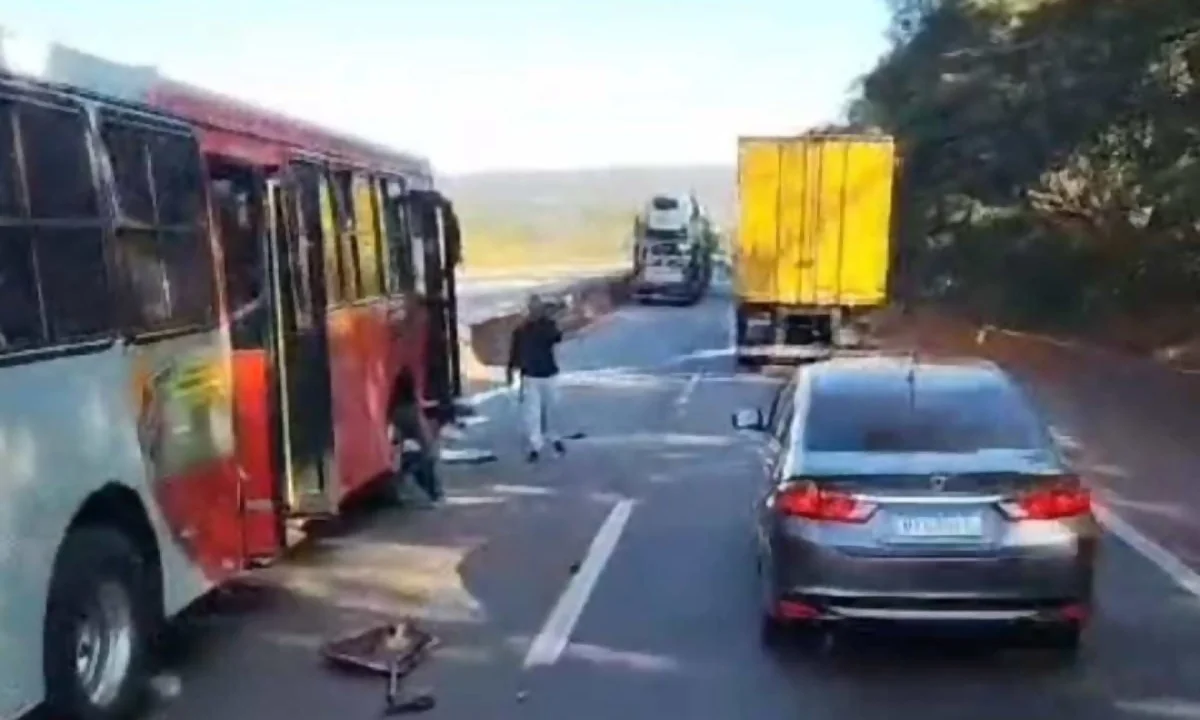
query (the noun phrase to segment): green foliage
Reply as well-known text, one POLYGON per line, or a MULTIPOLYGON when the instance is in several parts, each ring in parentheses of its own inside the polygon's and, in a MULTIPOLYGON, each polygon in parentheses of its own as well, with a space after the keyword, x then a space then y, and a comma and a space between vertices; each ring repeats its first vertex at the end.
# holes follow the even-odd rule
POLYGON ((898 203, 897 291, 909 298, 950 299, 1002 320, 1058 325, 1095 323, 1117 314, 1155 313, 1167 308, 1200 305, 1200 77, 1200 2, 1183 0, 890 0, 892 48, 862 81, 860 94, 847 109, 851 125, 879 127, 897 137, 902 159, 898 203))

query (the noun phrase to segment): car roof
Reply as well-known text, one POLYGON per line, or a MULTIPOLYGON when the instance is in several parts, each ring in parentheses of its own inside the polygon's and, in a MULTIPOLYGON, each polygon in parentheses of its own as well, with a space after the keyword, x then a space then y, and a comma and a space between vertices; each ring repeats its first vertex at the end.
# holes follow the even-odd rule
POLYGON ((813 364, 799 371, 808 373, 808 382, 796 384, 798 393, 806 386, 811 395, 889 395, 894 393, 913 394, 918 398, 923 394, 990 390, 1001 391, 1015 389, 1015 383, 1007 373, 993 362, 977 358, 930 358, 898 354, 885 354, 861 357, 836 358, 813 364))

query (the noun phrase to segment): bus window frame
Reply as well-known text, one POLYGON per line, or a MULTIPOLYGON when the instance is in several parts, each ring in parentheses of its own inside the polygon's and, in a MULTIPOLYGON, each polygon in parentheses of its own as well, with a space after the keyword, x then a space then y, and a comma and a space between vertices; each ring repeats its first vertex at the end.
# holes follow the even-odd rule
MULTIPOLYGON (((110 244, 118 285, 115 289, 121 331, 132 344, 141 344, 198 333, 210 332, 220 326, 222 294, 220 290, 216 255, 213 250, 210 225, 207 210, 209 202, 204 161, 198 136, 193 128, 186 125, 177 126, 156 122, 140 113, 121 108, 100 105, 93 117, 94 133, 106 177, 106 188, 109 199, 110 244), (132 277, 120 261, 120 234, 124 232, 152 233, 155 244, 164 242, 163 236, 187 238, 190 234, 207 257, 208 267, 209 293, 207 299, 208 317, 200 321, 190 318, 181 321, 171 301, 166 319, 151 326, 143 326, 137 293, 130 283, 132 277), (162 136, 171 136, 187 140, 196 155, 200 197, 200 205, 193 224, 160 225, 156 181, 150 139, 162 136), (103 133, 108 124, 141 133, 141 144, 154 219, 149 224, 124 215, 120 210, 120 189, 112 172, 110 147, 103 133)), ((161 256, 156 256, 160 266, 165 269, 166 264, 161 256)))
POLYGON ((388 270, 391 277, 387 292, 394 297, 407 295, 416 292, 416 272, 411 233, 411 220, 408 213, 408 205, 406 197, 407 185, 404 178, 392 176, 381 178, 381 195, 383 206, 384 233, 387 242, 388 270), (398 256, 403 263, 403 267, 397 262, 398 256))
POLYGON ((361 170, 350 171, 350 204, 355 216, 354 248, 359 286, 359 300, 363 302, 375 302, 387 296, 382 268, 385 262, 381 256, 380 226, 374 189, 375 175, 361 170), (362 248, 366 244, 373 244, 374 268, 364 268, 362 248), (365 192, 366 208, 360 206, 360 190, 365 192), (374 276, 374 288, 369 288, 367 278, 369 274, 374 276), (365 211, 368 217, 360 219, 359 214, 360 209, 365 211))
POLYGON ((100 155, 95 120, 96 104, 67 94, 43 90, 0 86, 0 108, 12 146, 11 170, 15 193, 15 214, 0 215, 0 226, 25 234, 41 336, 34 342, 14 347, 0 346, 0 367, 98 351, 113 345, 121 333, 120 298, 112 252, 113 230, 103 167, 104 157, 100 155), (34 217, 26 137, 30 130, 24 127, 23 108, 63 113, 75 121, 72 131, 80 134, 87 167, 81 167, 80 186, 91 190, 91 215, 34 217), (62 334, 56 327, 59 312, 47 297, 47 284, 50 280, 43 271, 41 257, 42 243, 54 242, 43 234, 62 230, 91 232, 98 251, 99 269, 103 274, 97 285, 101 294, 93 300, 104 304, 94 317, 99 327, 91 331, 62 334))
POLYGON ((363 300, 363 288, 361 280, 361 269, 358 261, 357 228, 353 200, 353 186, 352 169, 345 167, 326 166, 325 171, 332 205, 335 231, 336 251, 339 259, 340 277, 342 282, 341 305, 354 305, 363 300))

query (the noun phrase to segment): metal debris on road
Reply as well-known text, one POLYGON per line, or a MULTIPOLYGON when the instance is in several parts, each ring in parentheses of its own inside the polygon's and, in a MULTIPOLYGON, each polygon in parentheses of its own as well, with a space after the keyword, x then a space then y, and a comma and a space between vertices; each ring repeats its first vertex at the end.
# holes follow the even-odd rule
POLYGON ((409 618, 398 624, 384 624, 328 641, 321 646, 321 654, 329 663, 345 669, 369 672, 390 677, 394 670, 405 676, 424 660, 437 643, 436 637, 418 626, 409 618))
POLYGON ((387 676, 387 681, 384 716, 428 711, 436 705, 436 700, 428 691, 406 696, 401 693, 401 681, 426 659, 437 643, 436 637, 419 626, 409 617, 398 624, 380 625, 326 642, 321 648, 322 656, 333 665, 352 670, 364 671, 387 676))

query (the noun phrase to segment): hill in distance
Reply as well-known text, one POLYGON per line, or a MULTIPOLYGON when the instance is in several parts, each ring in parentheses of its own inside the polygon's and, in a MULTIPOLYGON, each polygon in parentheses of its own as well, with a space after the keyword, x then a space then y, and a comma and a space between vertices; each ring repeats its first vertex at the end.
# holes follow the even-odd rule
POLYGON ((467 263, 482 266, 508 263, 504 256, 513 257, 518 262, 546 262, 565 263, 586 258, 627 257, 635 215, 653 194, 693 191, 720 227, 727 227, 734 216, 735 172, 731 166, 679 166, 539 171, 500 171, 439 177, 441 188, 454 203, 463 225, 467 263))
POLYGON ((680 166, 676 167, 626 167, 599 169, 530 171, 501 171, 448 176, 439 179, 463 216, 530 217, 547 217, 610 213, 632 218, 650 196, 657 193, 693 191, 718 222, 725 223, 732 217, 735 194, 735 170, 729 166, 680 166))

